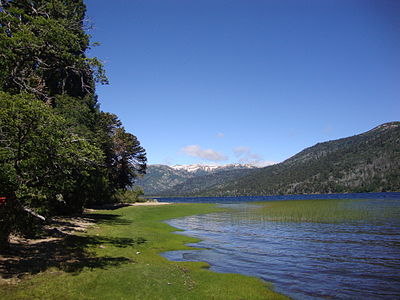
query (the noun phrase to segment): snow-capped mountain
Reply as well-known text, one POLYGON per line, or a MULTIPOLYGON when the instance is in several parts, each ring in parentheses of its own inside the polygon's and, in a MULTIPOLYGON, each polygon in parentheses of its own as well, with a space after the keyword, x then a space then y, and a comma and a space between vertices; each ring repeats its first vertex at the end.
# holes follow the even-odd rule
POLYGON ((179 165, 169 166, 173 169, 176 170, 185 170, 185 171, 193 173, 201 171, 208 172, 215 172, 234 169, 246 169, 257 168, 249 164, 238 164, 218 165, 211 165, 197 164, 193 164, 191 165, 179 165))
POLYGON ((237 171, 255 169, 255 166, 243 164, 231 164, 219 166, 215 165, 193 164, 195 165, 177 165, 171 166, 156 164, 158 165, 148 165, 147 173, 144 177, 137 180, 136 184, 140 186, 144 189, 146 195, 160 195, 176 186, 181 185, 193 178, 208 175, 220 173, 228 171, 237 170, 237 171))

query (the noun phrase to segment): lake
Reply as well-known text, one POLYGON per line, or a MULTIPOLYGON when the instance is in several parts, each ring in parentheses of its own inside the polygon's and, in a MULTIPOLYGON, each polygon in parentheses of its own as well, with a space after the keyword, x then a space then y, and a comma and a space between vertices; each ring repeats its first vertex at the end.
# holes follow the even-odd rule
MULTIPOLYGON (((400 193, 376 193, 374 194, 345 194, 335 198, 319 200, 327 195, 289 196, 290 200, 277 199, 273 197, 257 197, 202 198, 203 202, 214 202, 228 209, 224 212, 193 216, 166 221, 171 225, 184 231, 177 233, 199 238, 201 242, 191 245, 205 250, 190 250, 166 252, 162 255, 173 261, 205 261, 211 265, 211 270, 219 272, 239 273, 258 277, 274 284, 275 290, 296 299, 400 299, 400 193)), ((179 198, 181 202, 185 202, 185 198, 179 198)), ((192 197, 188 202, 194 202, 192 197)))

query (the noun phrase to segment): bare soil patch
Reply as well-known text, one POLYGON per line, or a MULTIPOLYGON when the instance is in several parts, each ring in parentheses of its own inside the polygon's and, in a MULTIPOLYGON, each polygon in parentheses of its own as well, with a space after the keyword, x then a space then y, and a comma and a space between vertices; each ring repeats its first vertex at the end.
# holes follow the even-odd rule
MULTIPOLYGON (((129 260, 123 257, 97 257, 87 249, 94 246, 102 248, 111 245, 118 247, 126 247, 145 242, 145 240, 124 238, 109 238, 100 236, 84 235, 79 235, 79 233, 85 233, 87 229, 96 225, 96 223, 103 223, 119 225, 124 224, 130 221, 122 219, 116 214, 109 213, 95 214, 96 209, 87 209, 83 215, 78 217, 57 217, 52 220, 50 224, 46 225, 38 238, 30 239, 14 236, 10 237, 10 248, 5 252, 0 254, 0 284, 13 284, 28 276, 41 272, 53 267, 66 272, 80 272, 84 267, 95 268, 104 268, 110 265, 117 265, 129 262, 129 260)), ((170 203, 158 202, 145 202, 145 203, 105 205, 101 207, 95 207, 99 210, 114 210, 126 206, 166 205, 170 203)))
POLYGON ((79 235, 78 232, 85 232, 89 227, 93 226, 97 223, 118 224, 125 224, 130 221, 122 220, 117 214, 84 214, 83 216, 70 218, 55 218, 52 223, 46 226, 43 235, 36 239, 27 239, 15 236, 11 238, 10 248, 0 256, 0 285, 5 284, 14 284, 25 278, 53 267, 57 272, 61 271, 74 273, 78 273, 85 267, 90 269, 101 268, 106 268, 109 266, 117 266, 124 263, 133 262, 124 257, 99 257, 93 254, 89 249, 94 247, 98 247, 102 248, 111 245, 117 247, 126 247, 145 242, 146 241, 141 239, 119 238, 112 238, 95 235, 79 235))

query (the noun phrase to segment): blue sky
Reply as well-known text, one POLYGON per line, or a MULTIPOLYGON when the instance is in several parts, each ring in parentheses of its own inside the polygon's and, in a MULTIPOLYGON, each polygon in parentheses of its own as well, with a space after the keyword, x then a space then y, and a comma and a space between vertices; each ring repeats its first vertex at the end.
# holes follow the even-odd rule
POLYGON ((396 0, 258 0, 113 0, 86 0, 88 10, 87 17, 94 27, 88 32, 102 45, 91 50, 89 56, 97 56, 104 61, 110 85, 97 87, 102 110, 117 114, 128 131, 136 135, 147 152, 149 163, 178 164, 206 163, 211 164, 223 164, 241 162, 264 164, 283 161, 298 152, 317 143, 361 133, 385 122, 398 121, 400 113, 400 1, 396 0))

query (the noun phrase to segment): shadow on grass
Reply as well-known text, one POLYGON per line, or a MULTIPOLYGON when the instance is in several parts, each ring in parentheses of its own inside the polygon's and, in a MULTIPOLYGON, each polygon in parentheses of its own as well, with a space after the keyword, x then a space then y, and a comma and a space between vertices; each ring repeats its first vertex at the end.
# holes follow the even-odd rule
POLYGON ((132 223, 132 221, 125 219, 121 218, 119 215, 113 214, 83 214, 82 216, 91 220, 96 223, 111 225, 128 225, 132 223))
POLYGON ((95 205, 91 206, 88 208, 99 210, 113 210, 125 207, 130 206, 130 204, 124 203, 113 203, 115 204, 111 204, 95 205))
MULTIPOLYGON (((63 233, 57 229, 52 229, 47 232, 47 239, 38 241, 12 243, 8 251, 0 257, 0 276, 5 279, 15 277, 19 278, 27 274, 35 274, 44 271, 49 268, 54 267, 66 272, 79 274, 84 268, 95 269, 99 268, 102 269, 118 266, 125 263, 133 263, 133 261, 125 257, 96 256, 90 249, 97 248, 117 247, 121 248, 130 247, 144 243, 146 240, 143 238, 119 238, 88 235, 72 235, 63 233)), ((90 214, 83 217, 97 223, 103 223, 115 225, 126 225, 131 222, 120 218, 118 215, 106 214, 90 214)), ((62 226, 64 232, 73 231, 76 225, 64 220, 54 222, 56 226, 62 226)))

